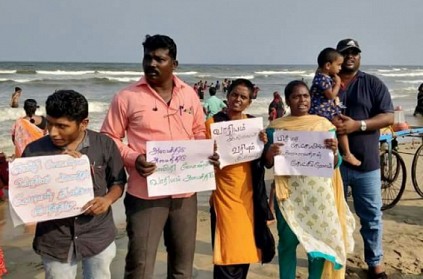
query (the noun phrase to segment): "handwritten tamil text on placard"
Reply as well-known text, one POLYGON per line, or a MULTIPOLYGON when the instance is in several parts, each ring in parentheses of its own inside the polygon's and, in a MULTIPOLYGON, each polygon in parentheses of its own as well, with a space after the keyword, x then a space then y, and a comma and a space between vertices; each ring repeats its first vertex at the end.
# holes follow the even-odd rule
POLYGON ((325 147, 324 140, 335 137, 333 132, 316 132, 294 131, 275 131, 274 136, 274 141, 275 143, 279 142, 284 144, 281 148, 283 154, 275 156, 274 161, 274 170, 276 175, 301 175, 327 177, 332 177, 334 165, 333 162, 334 160, 333 151, 325 147))
POLYGON ((147 177, 148 194, 150 197, 157 196, 171 195, 195 192, 211 190, 215 189, 214 167, 210 163, 208 159, 213 153, 213 140, 186 140, 184 141, 148 141, 146 147, 147 161, 156 163, 157 167, 156 171, 151 175, 147 177))
POLYGON ((80 158, 74 158, 68 155, 56 155, 49 156, 18 158, 11 162, 9 168, 10 175, 9 182, 9 198, 14 211, 23 223, 29 223, 69 217, 78 215, 82 213, 81 208, 89 201, 93 199, 93 188, 88 157, 84 155, 80 158))
POLYGON ((262 141, 259 138, 259 133, 263 128, 263 120, 260 116, 256 118, 252 118, 246 119, 220 122, 211 124, 211 138, 216 140, 217 148, 220 158, 220 167, 222 168, 228 165, 251 161, 260 157, 262 153, 264 145, 262 141))

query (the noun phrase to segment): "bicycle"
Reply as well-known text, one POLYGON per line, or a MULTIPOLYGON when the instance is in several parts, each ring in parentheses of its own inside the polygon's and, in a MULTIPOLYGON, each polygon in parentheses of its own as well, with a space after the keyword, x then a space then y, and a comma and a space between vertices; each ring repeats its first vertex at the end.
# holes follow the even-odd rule
MULTIPOLYGON (((395 206, 401 198, 405 190, 407 178, 406 166, 404 160, 396 149, 398 144, 397 138, 403 136, 422 137, 423 133, 423 128, 413 128, 409 130, 395 132, 388 134, 380 135, 381 147, 380 162, 381 166, 382 202, 382 210, 386 210, 395 206)), ((413 158, 411 174, 414 188, 419 195, 423 198, 423 158, 423 145, 423 141, 415 153, 413 158)))
POLYGON ((381 174, 381 184, 382 206, 382 210, 386 210, 392 208, 398 203, 402 196, 405 190, 407 178, 406 166, 404 161, 400 154, 395 150, 397 146, 397 141, 394 137, 381 144, 380 164, 381 174))

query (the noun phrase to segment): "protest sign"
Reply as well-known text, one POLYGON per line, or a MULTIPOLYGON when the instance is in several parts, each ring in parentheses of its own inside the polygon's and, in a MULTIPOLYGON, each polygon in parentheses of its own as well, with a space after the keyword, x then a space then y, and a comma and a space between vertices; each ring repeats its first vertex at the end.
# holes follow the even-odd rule
POLYGON ((88 157, 84 155, 80 158, 74 158, 68 155, 53 155, 36 157, 18 158, 9 164, 9 195, 10 203, 15 215, 21 220, 14 220, 14 224, 25 223, 30 223, 76 216, 83 213, 82 208, 87 202, 93 199, 94 195, 89 161, 88 157))
POLYGON ((154 173, 147 177, 148 197, 171 195, 213 190, 215 189, 215 178, 213 165, 209 162, 208 157, 213 154, 213 140, 186 140, 182 141, 148 141, 146 145, 146 157, 147 161, 156 163, 157 168, 154 173))
POLYGON ((274 132, 274 143, 283 143, 283 146, 281 147, 282 153, 274 157, 274 170, 276 175, 300 175, 326 177, 332 177, 334 166, 334 156, 332 150, 327 148, 324 143, 325 139, 334 138, 334 132, 316 132, 312 131, 308 132, 304 131, 285 131, 279 130, 274 132))
POLYGON ((210 125, 212 139, 216 140, 217 148, 220 158, 220 167, 222 168, 228 165, 251 161, 260 157, 264 147, 264 143, 259 138, 259 133, 263 128, 263 120, 260 116, 256 118, 251 118, 239 120, 227 121, 214 123, 210 125))

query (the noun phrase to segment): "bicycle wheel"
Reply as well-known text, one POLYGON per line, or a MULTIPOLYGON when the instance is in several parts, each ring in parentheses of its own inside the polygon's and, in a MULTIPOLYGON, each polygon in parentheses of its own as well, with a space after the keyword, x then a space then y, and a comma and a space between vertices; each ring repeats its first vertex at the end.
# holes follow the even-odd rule
POLYGON ((382 211, 393 207, 399 202, 406 186, 406 177, 407 179, 406 167, 403 159, 396 151, 392 150, 392 156, 390 160, 388 151, 384 151, 380 156, 381 170, 381 178, 382 206, 382 211))
POLYGON ((421 145, 417 150, 413 158, 412 167, 412 173, 411 171, 413 185, 415 189, 416 192, 422 197, 423 197, 423 151, 423 145, 421 145))

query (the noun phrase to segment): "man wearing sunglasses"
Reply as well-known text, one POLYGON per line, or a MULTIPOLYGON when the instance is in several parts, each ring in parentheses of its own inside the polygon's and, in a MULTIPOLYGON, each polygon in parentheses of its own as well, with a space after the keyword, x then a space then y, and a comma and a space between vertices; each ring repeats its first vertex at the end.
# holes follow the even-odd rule
POLYGON ((368 272, 368 278, 387 278, 382 265, 383 250, 382 245, 382 212, 380 164, 379 159, 379 129, 391 125, 394 121, 393 106, 389 91, 383 82, 374 76, 360 71, 361 55, 361 50, 357 41, 353 39, 345 39, 338 42, 337 49, 345 58, 339 75, 341 79, 341 88, 339 92, 340 100, 346 107, 341 123, 337 124, 337 133, 342 134, 348 134, 351 152, 363 163, 359 166, 354 166, 344 162, 340 168, 344 184, 345 194, 348 186, 351 186, 355 210, 360 219, 361 227, 360 231, 364 242, 365 260, 369 267, 368 272))

